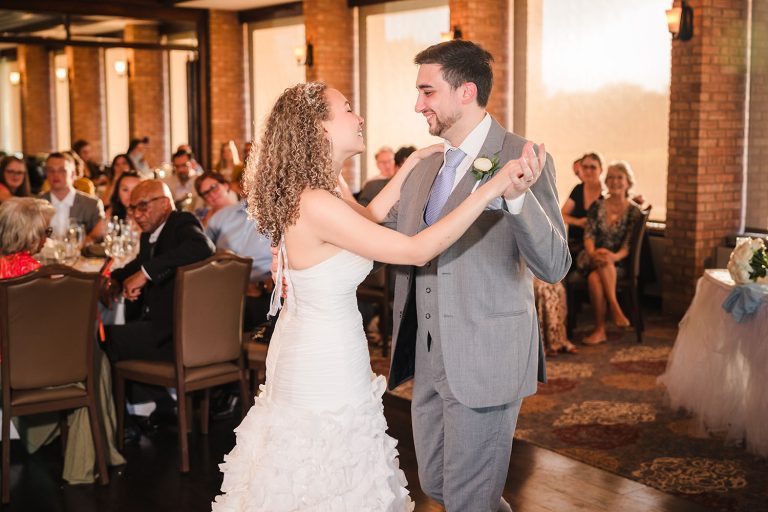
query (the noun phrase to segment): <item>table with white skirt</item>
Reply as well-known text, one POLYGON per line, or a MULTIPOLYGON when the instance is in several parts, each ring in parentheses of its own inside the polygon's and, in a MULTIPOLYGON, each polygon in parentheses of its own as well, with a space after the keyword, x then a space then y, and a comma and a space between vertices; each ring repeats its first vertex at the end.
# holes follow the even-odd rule
POLYGON ((665 372, 658 380, 666 386, 672 408, 682 407, 691 413, 708 432, 724 432, 728 439, 738 442, 744 440, 748 451, 768 457, 768 301, 764 301, 754 314, 738 322, 722 306, 735 285, 726 269, 705 270, 698 282, 694 298, 679 326, 678 334, 665 372))

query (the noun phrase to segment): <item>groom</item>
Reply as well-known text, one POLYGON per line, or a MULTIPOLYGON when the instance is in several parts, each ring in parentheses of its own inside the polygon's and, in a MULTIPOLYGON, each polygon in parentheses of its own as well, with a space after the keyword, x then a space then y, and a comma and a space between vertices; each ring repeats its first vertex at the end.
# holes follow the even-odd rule
MULTIPOLYGON (((421 484, 425 493, 445 505, 448 512, 512 511, 508 503, 501 497, 509 464, 514 431, 522 399, 536 392, 537 376, 544 377, 543 348, 540 341, 532 285, 533 276, 553 284, 564 277, 571 263, 555 187, 555 170, 550 157, 539 174, 528 176, 528 188, 496 199, 455 244, 423 267, 396 267, 392 362, 389 381, 390 390, 413 376, 412 423, 421 484)), ((411 173, 402 186, 400 202, 390 212, 385 224, 411 236, 448 213, 473 191, 478 182, 471 171, 477 157, 498 157, 500 166, 511 160, 520 158, 527 141, 507 131, 485 111, 492 85, 491 54, 470 41, 454 40, 429 47, 416 56, 418 97, 415 110, 425 116, 431 134, 445 138, 445 151, 424 159, 411 173)))

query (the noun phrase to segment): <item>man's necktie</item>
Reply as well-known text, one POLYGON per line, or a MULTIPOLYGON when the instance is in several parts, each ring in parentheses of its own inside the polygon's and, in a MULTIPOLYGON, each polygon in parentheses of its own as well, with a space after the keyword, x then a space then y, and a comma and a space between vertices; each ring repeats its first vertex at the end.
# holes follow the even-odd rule
POLYGON ((438 219, 439 215, 452 191, 458 166, 466 156, 464 152, 459 149, 451 149, 446 152, 444 165, 439 173, 433 185, 425 212, 425 220, 428 225, 432 224, 438 219))

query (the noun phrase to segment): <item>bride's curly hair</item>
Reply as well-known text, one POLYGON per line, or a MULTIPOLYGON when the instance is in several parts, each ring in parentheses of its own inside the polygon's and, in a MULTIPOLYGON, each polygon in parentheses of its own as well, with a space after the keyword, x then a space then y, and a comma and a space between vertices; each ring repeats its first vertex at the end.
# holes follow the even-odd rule
POLYGON ((337 183, 332 168, 330 141, 326 137, 322 122, 330 119, 330 108, 325 95, 327 84, 320 82, 301 83, 285 90, 276 102, 266 121, 260 143, 252 147, 245 172, 244 183, 249 215, 257 220, 259 231, 270 238, 273 246, 277 245, 286 228, 294 224, 299 216, 300 195, 305 188, 326 190, 337 195, 336 189, 337 183))

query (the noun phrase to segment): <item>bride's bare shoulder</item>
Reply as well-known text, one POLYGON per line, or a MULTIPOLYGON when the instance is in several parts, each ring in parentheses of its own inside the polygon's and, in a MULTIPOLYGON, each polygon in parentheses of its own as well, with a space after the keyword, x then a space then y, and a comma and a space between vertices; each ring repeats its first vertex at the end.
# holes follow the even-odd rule
POLYGON ((336 204, 340 201, 339 198, 328 191, 323 189, 312 189, 308 188, 301 192, 300 201, 302 210, 309 208, 324 208, 336 204))

